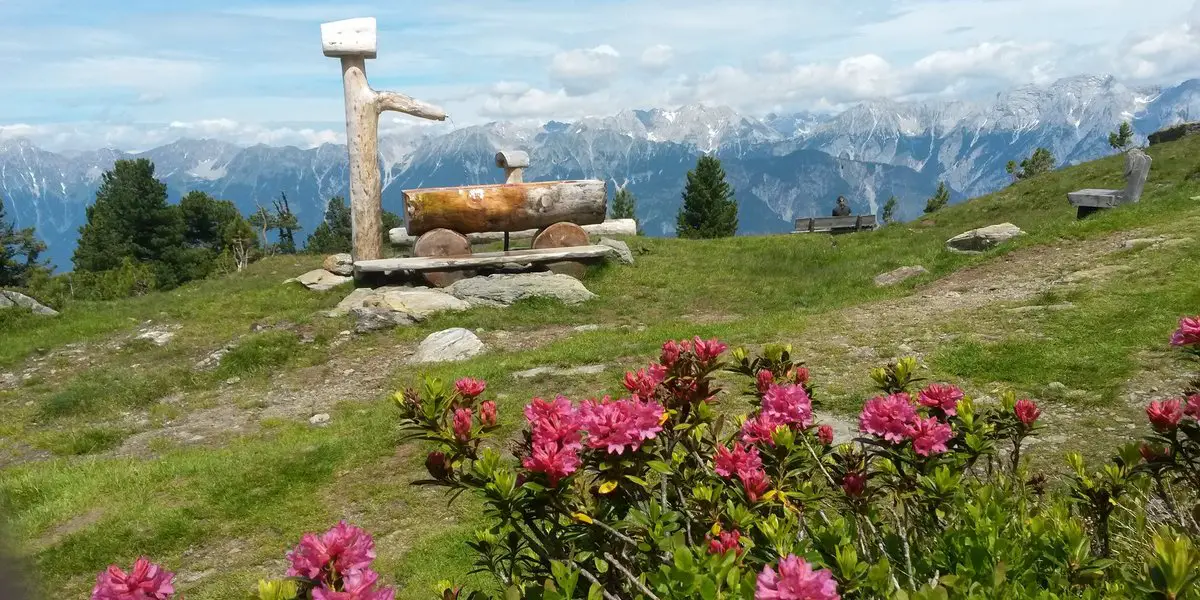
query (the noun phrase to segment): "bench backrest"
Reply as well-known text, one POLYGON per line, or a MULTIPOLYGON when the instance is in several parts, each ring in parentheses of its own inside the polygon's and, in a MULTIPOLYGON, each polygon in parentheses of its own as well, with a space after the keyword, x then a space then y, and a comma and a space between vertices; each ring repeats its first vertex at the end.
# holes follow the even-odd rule
POLYGON ((795 223, 795 231, 802 232, 822 232, 844 230, 875 229, 878 220, 874 214, 863 215, 840 217, 814 217, 798 218, 795 223))
POLYGON ((1139 201, 1151 166, 1151 158, 1139 149, 1134 148, 1128 151, 1125 158, 1125 170, 1126 186, 1122 198, 1124 203, 1135 203, 1139 201))

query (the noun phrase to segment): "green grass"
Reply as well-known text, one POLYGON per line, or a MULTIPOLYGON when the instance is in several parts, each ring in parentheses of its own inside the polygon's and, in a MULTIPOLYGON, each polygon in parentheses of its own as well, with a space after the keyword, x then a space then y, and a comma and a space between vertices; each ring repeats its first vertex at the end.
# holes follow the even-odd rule
MULTIPOLYGON (((150 441, 151 458, 117 453, 128 436, 160 427, 202 409, 259 410, 270 391, 335 385, 348 362, 362 375, 379 369, 379 357, 397 357, 431 332, 453 326, 511 334, 485 354, 465 363, 411 366, 399 361, 382 375, 394 391, 424 375, 484 377, 500 399, 501 442, 521 426, 520 410, 531 396, 563 393, 576 398, 619 392, 622 371, 644 364, 667 338, 714 336, 735 344, 791 343, 826 378, 816 380, 827 408, 852 412, 870 390, 866 370, 909 339, 947 339, 926 350, 927 377, 953 380, 983 393, 997 384, 1035 394, 1056 380, 1074 392, 1062 398, 1117 411, 1123 384, 1144 368, 1143 355, 1161 351, 1180 314, 1197 312, 1200 208, 1200 181, 1189 179, 1200 155, 1200 138, 1151 147, 1154 164, 1142 202, 1077 221, 1065 193, 1083 187, 1120 187, 1121 158, 1113 157, 1026 180, 995 194, 938 212, 930 224, 910 223, 847 236, 793 235, 698 241, 630 237, 637 265, 595 267, 585 281, 598 298, 576 307, 541 300, 437 316, 424 323, 332 344, 352 320, 323 316, 348 290, 315 293, 281 282, 319 264, 319 257, 271 257, 235 275, 123 301, 73 304, 51 319, 25 314, 0 315, 0 370, 31 376, 14 389, 0 391, 0 453, 31 448, 52 454, 0 471, 0 514, 35 565, 46 595, 83 596, 99 569, 147 554, 199 579, 179 585, 194 600, 241 599, 259 578, 280 574, 282 554, 306 531, 322 530, 343 517, 372 531, 379 545, 378 568, 404 598, 428 598, 430 585, 447 578, 484 584, 485 578, 463 578, 472 558, 465 544, 477 523, 476 504, 466 495, 449 507, 439 491, 408 486, 424 472, 420 447, 399 445, 393 408, 382 398, 368 404, 327 397, 328 427, 314 428, 302 419, 267 415, 207 446, 162 439, 150 441), (853 323, 880 300, 899 299, 946 275, 1004 260, 1024 248, 1052 254, 1054 247, 1132 230, 1191 238, 1193 244, 1115 252, 1101 261, 1131 268, 1112 280, 1046 291, 1021 304, 1074 304, 1071 310, 1012 313, 998 305, 948 316, 934 324, 876 323, 864 334, 853 323), (1029 233, 999 249, 973 257, 945 252, 944 240, 967 229, 1008 221, 1029 233), (599 375, 515 380, 510 373, 544 365, 571 366, 598 363, 611 366, 599 375), (875 274, 918 263, 931 273, 887 289, 873 286, 875 274), (178 326, 175 338, 163 347, 131 338, 145 322, 178 326), (213 371, 197 371, 195 363, 232 341, 234 347, 213 371), (600 330, 576 333, 571 326, 601 324, 600 330)), ((723 405, 738 407, 742 401, 731 394, 723 405)))

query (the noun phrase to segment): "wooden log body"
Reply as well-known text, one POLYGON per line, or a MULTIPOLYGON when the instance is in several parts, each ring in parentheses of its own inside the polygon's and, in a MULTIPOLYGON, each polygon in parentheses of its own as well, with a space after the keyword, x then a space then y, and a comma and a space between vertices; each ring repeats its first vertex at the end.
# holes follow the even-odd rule
POLYGON ((546 227, 557 222, 570 222, 580 225, 597 224, 604 221, 607 207, 606 181, 597 180, 580 180, 486 185, 408 190, 403 192, 406 229, 408 235, 419 235, 435 228, 446 228, 462 233, 517 231, 546 227))
MULTIPOLYGON (((601 223, 581 226, 590 236, 634 236, 637 232, 637 225, 635 219, 608 219, 601 223)), ((392 245, 403 247, 408 247, 414 244, 418 236, 409 235, 404 227, 398 227, 389 230, 389 239, 392 245)), ((504 232, 478 232, 465 235, 474 244, 479 244, 500 241, 504 240, 504 232)), ((540 231, 538 228, 519 231, 509 232, 510 239, 514 240, 534 238, 540 231)))
MULTIPOLYGON (((559 222, 549 226, 537 234, 532 243, 532 249, 538 249, 585 247, 589 245, 588 235, 581 226, 566 222, 559 222)), ((549 262, 546 267, 554 273, 567 275, 581 280, 586 271, 586 265, 578 261, 549 262)))

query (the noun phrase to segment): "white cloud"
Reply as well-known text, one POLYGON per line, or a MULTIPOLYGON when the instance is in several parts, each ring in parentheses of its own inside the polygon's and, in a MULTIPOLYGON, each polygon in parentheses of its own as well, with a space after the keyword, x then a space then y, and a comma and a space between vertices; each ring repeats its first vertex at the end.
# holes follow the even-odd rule
POLYGON ((567 95, 585 95, 606 87, 616 75, 618 70, 620 55, 611 45, 600 45, 590 49, 577 49, 558 53, 551 59, 550 74, 553 81, 562 85, 567 95))
POLYGON ((97 57, 85 57, 69 61, 51 63, 38 73, 28 72, 18 76, 9 84, 32 89, 124 89, 152 95, 191 88, 201 83, 212 74, 211 65, 201 61, 159 58, 139 56, 101 56, 97 57))
POLYGON ((671 66, 674 56, 674 52, 671 46, 664 44, 656 44, 645 49, 642 54, 640 60, 640 64, 642 68, 653 73, 661 73, 671 66))
POLYGON ((135 152, 174 142, 182 138, 199 139, 203 138, 218 139, 244 146, 263 144, 278 146, 287 145, 309 148, 326 143, 344 143, 345 134, 343 129, 241 123, 227 118, 187 122, 122 124, 72 123, 46 124, 16 124, 0 126, 0 141, 21 138, 33 139, 41 147, 50 151, 88 149, 106 147, 135 152))

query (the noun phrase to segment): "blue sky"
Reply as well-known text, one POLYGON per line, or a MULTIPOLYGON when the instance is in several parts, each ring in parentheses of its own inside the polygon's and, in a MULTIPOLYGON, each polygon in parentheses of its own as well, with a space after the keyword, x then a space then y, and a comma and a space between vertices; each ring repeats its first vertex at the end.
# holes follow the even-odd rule
MULTIPOLYGON (((445 107, 457 126, 493 120, 567 120, 633 108, 667 107, 690 103, 725 104, 750 114, 796 110, 833 110, 868 98, 985 98, 1010 87, 1081 73, 1112 73, 1128 83, 1171 83, 1200 74, 1200 11, 1192 0, 722 0, 633 0, 549 1, 405 0, 315 3, 252 0, 219 2, 144 0, 0 0, 0 139, 24 136, 49 149, 144 148, 185 137, 214 137, 235 142, 309 145, 343 139, 339 62, 321 54, 319 23, 369 15, 379 19, 379 57, 367 64, 372 87, 398 91, 445 107)), ((418 126, 411 117, 384 115, 384 129, 418 126)))

